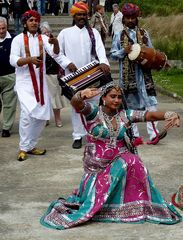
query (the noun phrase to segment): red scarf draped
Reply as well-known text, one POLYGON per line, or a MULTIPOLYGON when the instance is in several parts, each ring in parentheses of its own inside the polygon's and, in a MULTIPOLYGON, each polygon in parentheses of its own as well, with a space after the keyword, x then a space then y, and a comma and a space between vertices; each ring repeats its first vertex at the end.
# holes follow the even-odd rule
MULTIPOLYGON (((43 104, 44 106, 44 102, 43 85, 43 61, 42 61, 39 66, 40 85, 40 89, 38 89, 38 84, 36 79, 36 75, 34 69, 33 64, 31 63, 28 64, 29 69, 32 81, 34 92, 37 102, 40 102, 42 106, 43 104), (39 96, 39 92, 40 90, 40 94, 39 96)), ((30 57, 31 56, 30 54, 29 43, 27 34, 24 34, 24 39, 25 49, 26 57, 30 57)), ((40 58, 43 59, 43 43, 42 38, 40 33, 38 36, 39 46, 40 54, 40 58)))

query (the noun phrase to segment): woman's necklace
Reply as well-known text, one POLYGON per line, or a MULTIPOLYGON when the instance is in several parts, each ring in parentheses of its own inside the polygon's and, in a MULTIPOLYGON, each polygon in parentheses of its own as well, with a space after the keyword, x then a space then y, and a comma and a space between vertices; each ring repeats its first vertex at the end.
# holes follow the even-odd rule
POLYGON ((117 138, 119 134, 120 126, 120 116, 118 112, 115 115, 111 116, 110 116, 107 114, 102 110, 102 112, 103 118, 108 128, 109 132, 109 136, 110 140, 108 146, 109 147, 116 147, 117 138), (112 123, 112 122, 115 118, 116 122, 116 129, 114 129, 114 127, 112 123))
POLYGON ((116 114, 112 116, 108 115, 104 112, 103 112, 105 116, 105 118, 106 118, 111 122, 115 119, 118 114, 117 112, 116 114))

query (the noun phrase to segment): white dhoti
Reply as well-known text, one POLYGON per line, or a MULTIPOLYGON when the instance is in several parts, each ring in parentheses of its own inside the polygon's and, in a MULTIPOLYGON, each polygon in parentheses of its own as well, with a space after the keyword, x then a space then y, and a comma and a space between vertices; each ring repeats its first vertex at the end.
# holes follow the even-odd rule
MULTIPOLYGON (((156 131, 157 133, 159 132, 157 128, 158 123, 157 121, 153 122, 153 125, 152 122, 147 122, 147 130, 150 140, 151 140, 156 137, 156 131), (154 123, 154 127, 153 126, 154 123), (155 127, 155 129, 153 128, 155 127)), ((154 106, 146 107, 146 110, 153 112, 157 111, 157 105, 152 105, 154 106)))
POLYGON ((19 146, 20 150, 22 150, 26 152, 32 150, 36 145, 38 141, 38 139, 41 133, 45 126, 46 122, 46 120, 37 119, 32 117, 22 108, 21 109, 20 117, 19 128, 20 139, 19 146))

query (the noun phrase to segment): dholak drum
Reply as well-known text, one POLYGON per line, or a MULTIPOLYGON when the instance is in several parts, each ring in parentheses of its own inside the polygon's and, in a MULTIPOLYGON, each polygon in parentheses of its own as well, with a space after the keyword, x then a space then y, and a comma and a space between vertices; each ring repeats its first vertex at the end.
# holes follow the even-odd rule
POLYGON ((135 61, 140 64, 141 64, 143 68, 159 70, 163 68, 166 64, 167 60, 167 56, 164 53, 154 49, 155 48, 150 48, 145 46, 141 46, 137 43, 132 45, 131 51, 128 55, 128 57, 131 61, 135 61))

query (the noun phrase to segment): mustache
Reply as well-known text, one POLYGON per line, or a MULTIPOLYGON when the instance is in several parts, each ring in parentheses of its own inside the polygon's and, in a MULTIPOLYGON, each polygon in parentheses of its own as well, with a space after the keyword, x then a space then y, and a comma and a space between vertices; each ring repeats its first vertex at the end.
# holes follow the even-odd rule
POLYGON ((86 22, 87 20, 85 18, 81 18, 79 21, 83 20, 84 21, 86 22))
POLYGON ((136 24, 131 23, 127 25, 129 28, 135 28, 136 24))

